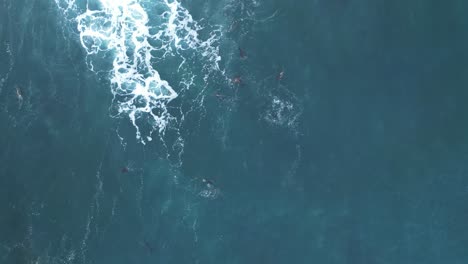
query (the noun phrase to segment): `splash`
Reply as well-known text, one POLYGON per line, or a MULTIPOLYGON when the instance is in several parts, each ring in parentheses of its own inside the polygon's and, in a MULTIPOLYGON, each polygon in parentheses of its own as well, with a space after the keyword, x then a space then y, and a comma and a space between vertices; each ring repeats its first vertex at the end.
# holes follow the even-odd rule
POLYGON ((198 32, 204 28, 193 19, 188 10, 182 7, 179 2, 166 0, 155 3, 133 0, 102 0, 89 4, 80 12, 77 3, 73 0, 56 0, 58 8, 68 16, 73 13, 78 14, 75 19, 79 36, 79 40, 87 55, 88 66, 92 71, 97 72, 103 71, 102 60, 111 57, 112 61, 112 68, 109 72, 113 96, 112 116, 117 117, 128 116, 136 130, 136 138, 144 144, 152 139, 152 132, 157 131, 159 135, 163 135, 170 122, 177 122, 177 118, 169 113, 167 105, 180 95, 175 90, 185 90, 193 84, 193 78, 188 75, 186 80, 180 80, 177 84, 183 88, 174 87, 165 79, 163 79, 157 69, 162 63, 166 57, 176 57, 180 61, 177 71, 182 69, 187 60, 186 51, 195 52, 203 58, 211 70, 219 70, 218 63, 220 59, 217 43, 220 37, 220 30, 214 30, 206 40, 201 40, 198 32), (153 5, 156 10, 164 11, 159 15, 153 16, 151 22, 145 7, 153 5), (139 128, 142 124, 151 127, 144 132, 139 128))

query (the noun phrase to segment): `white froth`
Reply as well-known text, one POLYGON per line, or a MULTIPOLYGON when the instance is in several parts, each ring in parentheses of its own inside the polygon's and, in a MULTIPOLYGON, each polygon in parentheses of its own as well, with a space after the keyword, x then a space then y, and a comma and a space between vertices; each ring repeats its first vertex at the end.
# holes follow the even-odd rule
POLYGON ((279 126, 290 127, 294 127, 296 123, 297 119, 301 113, 300 109, 295 106, 292 101, 289 101, 285 99, 281 99, 277 96, 273 96, 271 103, 268 109, 264 118, 270 123, 279 126))
MULTIPOLYGON (((85 11, 80 13, 76 18, 77 27, 81 44, 87 54, 92 56, 89 65, 94 72, 93 55, 111 53, 113 58, 111 74, 112 91, 118 116, 124 115, 128 116, 135 127, 137 139, 144 143, 151 140, 151 135, 154 130, 163 135, 168 122, 175 119, 168 113, 166 105, 179 95, 167 81, 162 79, 156 68, 157 61, 162 59, 166 56, 180 56, 182 61, 177 70, 187 61, 181 52, 187 50, 193 50, 207 61, 212 70, 219 70, 218 63, 221 59, 216 44, 219 39, 220 31, 213 31, 207 41, 200 40, 198 32, 203 29, 192 17, 188 10, 182 7, 179 2, 164 0, 165 10, 160 16, 161 23, 155 27, 149 25, 149 16, 138 0, 100 0, 98 5, 91 9, 88 5, 85 11), (150 130, 149 135, 142 136, 137 121, 142 118, 149 119, 150 130), (163 54, 161 58, 155 58, 156 51, 163 54), (150 30, 157 29, 157 33, 151 34, 150 30)), ((77 7, 74 0, 55 0, 59 8, 66 13, 77 7)), ((187 82, 181 81, 186 84, 191 82, 187 82)))
POLYGON ((80 34, 80 40, 88 55, 95 54, 104 51, 114 51, 114 56, 111 82, 114 84, 113 91, 118 108, 118 113, 128 115, 137 130, 137 138, 144 142, 141 138, 140 130, 136 122, 137 119, 146 114, 152 116, 154 128, 163 132, 167 124, 168 114, 165 107, 167 103, 176 98, 177 94, 167 81, 162 80, 158 72, 151 63, 153 47, 149 43, 147 39, 153 37, 149 34, 148 15, 139 3, 134 0, 115 1, 111 0, 101 0, 102 10, 88 10, 77 17, 78 27, 80 34), (160 114, 156 115, 152 110, 161 108, 160 114))
POLYGON ((9 67, 8 71, 3 78, 0 79, 0 93, 5 83, 9 78, 9 76, 13 69, 14 63, 13 59, 13 55, 11 51, 10 44, 7 42, 5 42, 5 50, 8 55, 9 63, 9 67))

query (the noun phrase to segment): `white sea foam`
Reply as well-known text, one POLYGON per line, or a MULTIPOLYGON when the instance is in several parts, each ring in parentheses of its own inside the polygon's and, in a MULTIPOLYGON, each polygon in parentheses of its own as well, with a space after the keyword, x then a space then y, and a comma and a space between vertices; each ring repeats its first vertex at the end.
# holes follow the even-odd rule
MULTIPOLYGON (((204 59, 204 70, 208 65, 211 70, 219 70, 218 63, 220 59, 217 43, 220 36, 220 30, 214 30, 207 39, 203 40, 199 37, 199 31, 203 29, 192 17, 190 13, 178 2, 165 0, 155 3, 147 3, 142 0, 98 0, 91 7, 88 2, 84 11, 79 9, 75 0, 55 0, 59 9, 65 14, 75 13, 80 42, 87 54, 90 69, 94 71, 101 71, 106 69, 95 69, 98 61, 111 54, 112 62, 112 69, 109 74, 112 85, 114 116, 128 116, 136 129, 136 138, 143 143, 152 139, 151 134, 156 130, 160 135, 164 133, 169 122, 178 122, 168 111, 167 105, 178 96, 179 87, 174 88, 169 82, 161 77, 157 69, 162 60, 168 56, 177 57, 180 63, 174 71, 179 70, 183 67, 187 60, 183 52, 189 50, 194 52, 204 59), (157 5, 158 9, 164 10, 161 15, 156 16, 157 26, 152 25, 156 21, 150 21, 145 5, 157 5), (139 120, 147 121, 145 125, 150 125, 149 132, 141 132, 139 120)), ((179 81, 176 85, 185 85, 182 89, 187 89, 193 82, 193 77, 188 76, 186 80, 179 81)))
POLYGON ((278 126, 294 128, 296 126, 297 120, 301 113, 301 111, 293 101, 283 98, 277 96, 273 96, 270 104, 266 113, 264 117, 266 121, 270 123, 278 126))
POLYGON ((0 76, 1 77, 0 80, 0 94, 2 91, 2 89, 5 83, 9 78, 9 76, 13 69, 14 65, 13 55, 11 51, 10 44, 7 42, 5 42, 5 50, 8 56, 9 64, 8 72, 3 76, 0 76))
POLYGON ((202 190, 197 194, 200 196, 204 198, 211 199, 215 199, 219 197, 221 193, 219 189, 215 188, 211 189, 206 189, 202 190))

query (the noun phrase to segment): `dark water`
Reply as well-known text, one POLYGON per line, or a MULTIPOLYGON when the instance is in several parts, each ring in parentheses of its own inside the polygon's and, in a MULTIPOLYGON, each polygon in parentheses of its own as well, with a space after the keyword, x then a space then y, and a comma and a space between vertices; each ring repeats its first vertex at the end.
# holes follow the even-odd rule
MULTIPOLYGON (((180 2, 201 28, 198 37, 204 44, 214 31, 217 37, 209 46, 221 57, 218 70, 204 53, 208 47, 178 49, 168 57, 155 50, 151 64, 179 95, 166 105, 171 118, 164 132, 153 131, 152 141, 146 140, 155 121, 143 113, 137 121, 143 137, 139 140, 127 112, 116 116, 116 110, 125 96, 113 96, 112 63, 117 51, 102 51, 88 57, 81 41, 76 18, 87 10, 101 10, 107 1, 0 0, 0 263, 335 263, 358 264, 391 263, 468 263, 468 174, 468 22, 466 1, 375 1, 331 0, 292 1, 233 0, 229 1, 188 0, 180 2), (190 89, 182 83, 193 77, 190 89), (233 81, 239 75, 241 83, 233 81)), ((165 1, 138 1, 150 18, 148 24, 155 33, 164 19, 165 1)), ((91 18, 89 25, 105 24, 91 18)), ((165 109, 155 108, 153 112, 160 115, 165 109)))

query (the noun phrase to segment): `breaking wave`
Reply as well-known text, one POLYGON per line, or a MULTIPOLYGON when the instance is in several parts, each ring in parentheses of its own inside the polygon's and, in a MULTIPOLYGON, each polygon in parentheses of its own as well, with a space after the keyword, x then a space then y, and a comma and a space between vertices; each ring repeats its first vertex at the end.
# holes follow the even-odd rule
POLYGON ((136 130, 136 138, 144 144, 152 139, 153 132, 157 131, 160 135, 164 133, 170 122, 178 122, 177 118, 168 110, 169 103, 194 84, 194 75, 186 65, 188 58, 187 51, 194 53, 202 59, 203 71, 200 75, 204 75, 205 81, 210 71, 220 71, 218 63, 221 59, 219 53, 218 42, 221 36, 220 28, 212 30, 203 40, 200 36, 199 32, 204 29, 179 2, 164 0, 156 3, 134 0, 101 0, 84 4, 73 0, 56 0, 57 6, 71 22, 75 23, 80 42, 87 55, 87 62, 90 69, 95 72, 107 72, 111 82, 113 98, 112 113, 114 117, 128 116, 136 130), (158 70, 165 60, 176 61, 178 65, 172 70, 180 72, 180 79, 171 83, 162 77, 158 70), (105 69, 106 60, 111 60, 112 67, 109 71, 105 69), (150 128, 143 132, 141 128, 142 123, 150 128), (157 14, 150 17, 147 10, 157 14))

